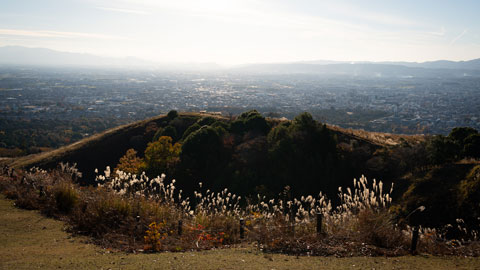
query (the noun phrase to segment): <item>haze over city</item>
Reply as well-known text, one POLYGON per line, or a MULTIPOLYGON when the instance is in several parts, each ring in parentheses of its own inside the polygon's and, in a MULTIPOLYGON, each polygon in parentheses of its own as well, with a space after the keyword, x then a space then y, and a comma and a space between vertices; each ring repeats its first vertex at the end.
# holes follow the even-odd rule
POLYGON ((61 1, 57 0, 37 1, 2 1, 0 15, 0 47, 9 45, 47 48, 60 51, 83 53, 112 57, 134 57, 150 61, 165 63, 176 62, 201 63, 207 62, 225 65, 266 62, 309 61, 323 59, 345 61, 399 61, 468 60, 480 57, 480 21, 478 17, 479 1, 358 1, 344 0, 338 1, 232 0, 209 0, 205 1, 185 0, 170 1, 136 0, 95 1, 87 0, 61 1))

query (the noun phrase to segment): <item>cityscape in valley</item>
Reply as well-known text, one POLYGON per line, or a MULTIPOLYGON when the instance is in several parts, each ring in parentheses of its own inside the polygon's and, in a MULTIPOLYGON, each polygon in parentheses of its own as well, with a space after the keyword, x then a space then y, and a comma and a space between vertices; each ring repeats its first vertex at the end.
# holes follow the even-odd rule
MULTIPOLYGON (((13 67, 1 67, 0 86, 0 119, 4 122, 2 135, 15 121, 36 120, 48 121, 52 120, 69 121, 75 119, 114 119, 111 124, 126 123, 147 118, 173 110, 189 112, 212 112, 229 117, 254 108, 268 117, 291 119, 303 111, 308 111, 319 121, 342 127, 403 134, 447 134, 453 127, 464 126, 480 129, 480 77, 476 76, 382 76, 377 73, 373 75, 350 75, 295 73, 279 74, 255 73, 242 70, 222 70, 206 72, 169 72, 143 69, 135 70, 112 69, 13 67)), ((82 134, 78 129, 77 139, 91 134, 86 131, 82 134)), ((103 128, 113 127, 107 124, 103 128)))

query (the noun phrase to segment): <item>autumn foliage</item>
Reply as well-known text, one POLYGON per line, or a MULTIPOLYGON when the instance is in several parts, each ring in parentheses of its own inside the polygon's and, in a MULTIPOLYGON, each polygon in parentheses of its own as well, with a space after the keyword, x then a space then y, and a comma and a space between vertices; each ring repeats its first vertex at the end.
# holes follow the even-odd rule
POLYGON ((143 159, 138 157, 137 155, 137 151, 133 149, 129 149, 124 156, 121 157, 117 166, 114 171, 118 170, 125 171, 123 172, 134 174, 138 174, 143 167, 144 161, 143 159))

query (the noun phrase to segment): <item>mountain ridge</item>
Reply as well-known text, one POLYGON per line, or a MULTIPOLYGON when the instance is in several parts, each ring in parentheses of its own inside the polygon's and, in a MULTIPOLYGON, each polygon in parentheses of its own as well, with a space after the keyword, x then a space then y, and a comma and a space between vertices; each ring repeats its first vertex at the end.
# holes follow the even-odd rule
POLYGON ((0 64, 15 65, 55 66, 83 66, 87 67, 110 66, 139 66, 152 65, 148 62, 134 57, 117 58, 103 57, 85 53, 76 53, 60 51, 44 48, 33 48, 18 46, 5 46, 0 48, 0 64))
POLYGON ((153 67, 179 70, 183 69, 202 70, 215 70, 238 71, 277 72, 310 73, 324 73, 330 69, 334 69, 333 73, 352 73, 351 69, 367 69, 367 73, 371 71, 372 66, 390 69, 396 67, 402 70, 406 68, 415 68, 411 72, 420 72, 419 68, 427 69, 444 70, 476 71, 480 74, 480 58, 464 61, 439 60, 435 61, 417 62, 395 61, 382 61, 378 62, 370 61, 349 61, 317 60, 284 62, 274 63, 259 63, 236 65, 229 68, 225 68, 213 63, 158 63, 133 57, 113 58, 115 57, 104 57, 86 53, 77 53, 54 50, 46 48, 34 48, 19 46, 4 46, 0 48, 0 64, 9 65, 63 66, 104 67, 153 67), (337 70, 340 66, 344 69, 337 70))

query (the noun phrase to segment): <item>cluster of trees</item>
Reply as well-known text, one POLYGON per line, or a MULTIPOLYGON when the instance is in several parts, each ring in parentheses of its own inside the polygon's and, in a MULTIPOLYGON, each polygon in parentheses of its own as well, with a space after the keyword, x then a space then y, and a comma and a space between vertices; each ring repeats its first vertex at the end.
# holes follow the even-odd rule
POLYGON ((453 129, 448 136, 438 135, 429 141, 427 146, 428 160, 433 164, 440 164, 455 161, 464 158, 480 158, 480 135, 477 130, 469 127, 458 127, 453 129))
POLYGON ((157 176, 163 173, 171 172, 174 167, 179 161, 179 156, 181 149, 181 145, 178 143, 172 144, 172 138, 167 136, 161 136, 156 141, 149 143, 144 153, 144 158, 139 157, 136 150, 132 149, 128 149, 124 156, 121 157, 114 171, 119 170, 133 174, 137 174, 141 172, 145 172, 151 176, 157 176))
POLYGON ((401 197, 397 198, 397 205, 394 210, 405 216, 421 205, 427 208, 422 214, 415 217, 416 222, 428 226, 432 227, 449 224, 455 224, 457 218, 462 218, 467 225, 477 229, 479 225, 478 220, 480 216, 480 165, 473 163, 450 163, 439 166, 435 166, 425 171, 417 172, 406 178, 410 180, 408 188, 404 191, 401 197))
POLYGON ((222 189, 226 187, 239 194, 248 194, 259 193, 269 196, 274 196, 281 192, 285 186, 290 185, 294 194, 305 194, 315 190, 325 189, 330 184, 332 192, 339 182, 334 183, 342 163, 339 157, 334 136, 326 126, 315 121, 309 113, 302 113, 292 121, 268 120, 255 110, 251 110, 240 115, 231 121, 209 116, 201 118, 188 116, 180 116, 175 112, 170 112, 166 120, 158 125, 153 136, 153 141, 149 143, 141 158, 130 149, 116 167, 134 173, 145 171, 152 176, 164 173, 177 179, 177 184, 186 192, 196 190, 198 182, 202 182, 205 188, 222 189))
POLYGON ((397 204, 394 210, 405 216, 421 205, 426 206, 426 210, 416 217, 418 223, 428 226, 436 226, 455 223, 456 218, 462 218, 468 226, 478 226, 480 199, 480 167, 477 162, 480 157, 480 135, 477 130, 467 127, 459 127, 452 129, 448 136, 439 135, 428 137, 425 141, 412 144, 404 143, 394 147, 380 149, 367 164, 379 168, 380 174, 391 179, 396 179, 396 198, 397 204))
POLYGON ((405 181, 396 181, 410 172, 419 171, 427 171, 433 166, 467 157, 478 157, 479 135, 476 130, 469 128, 456 128, 447 136, 434 136, 424 142, 404 142, 395 146, 387 147, 380 147, 364 142, 344 138, 338 139, 336 134, 313 118, 309 113, 302 113, 290 121, 267 119, 254 110, 243 113, 231 120, 209 116, 181 115, 172 110, 165 119, 158 123, 148 125, 145 132, 152 140, 140 154, 130 149, 116 167, 128 172, 137 173, 144 171, 152 177, 163 173, 177 180, 177 184, 186 192, 196 190, 198 182, 202 182, 205 188, 218 190, 228 188, 236 193, 244 195, 259 193, 268 196, 277 196, 286 186, 290 186, 293 195, 303 195, 322 191, 335 201, 337 186, 348 186, 353 178, 364 174, 371 178, 381 179, 386 184, 397 182, 398 188, 397 196, 401 196, 415 180, 405 181), (346 151, 343 146, 347 141, 350 145, 346 151))
POLYGON ((359 146, 353 147, 350 163, 359 163, 364 165, 365 171, 369 176, 384 179, 394 179, 399 178, 410 172, 421 171, 427 171, 435 167, 457 162, 463 159, 476 159, 480 158, 480 135, 477 130, 469 127, 458 127, 453 129, 448 136, 438 135, 425 137, 425 140, 413 140, 409 141, 403 140, 403 142, 394 146, 384 147, 369 152, 359 146))

